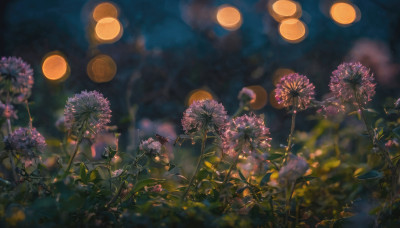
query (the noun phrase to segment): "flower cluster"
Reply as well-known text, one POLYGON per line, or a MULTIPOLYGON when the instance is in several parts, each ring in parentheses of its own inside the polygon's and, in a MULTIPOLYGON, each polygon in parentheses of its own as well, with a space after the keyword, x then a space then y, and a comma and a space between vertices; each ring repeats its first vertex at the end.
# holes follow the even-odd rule
POLYGON ((294 182, 295 181, 299 178, 305 174, 309 166, 305 159, 301 157, 299 157, 295 155, 290 155, 287 164, 279 170, 279 181, 281 184, 294 182))
POLYGON ((146 154, 150 156, 156 156, 161 154, 162 144, 158 141, 157 141, 152 138, 148 138, 147 140, 143 140, 138 148, 146 154))
POLYGON ((375 87, 374 78, 367 68, 360 63, 344 63, 338 66, 338 67, 332 74, 329 86, 331 91, 336 98, 344 103, 351 103, 355 105, 365 105, 371 100, 375 93, 375 87))
POLYGON ((238 95, 238 99, 242 102, 240 103, 247 104, 253 102, 256 100, 256 95, 254 91, 248 88, 244 87, 239 93, 238 95))
POLYGON ((27 99, 30 96, 32 87, 34 82, 33 79, 33 71, 29 64, 25 63, 21 58, 11 57, 2 57, 0 61, 0 93, 2 100, 11 99, 9 100, 15 103, 20 103, 27 99))
POLYGON ((315 92, 315 88, 313 84, 309 82, 309 80, 306 76, 295 73, 286 75, 281 78, 279 83, 276 85, 275 96, 277 102, 285 107, 295 106, 294 108, 297 110, 303 110, 307 108, 310 104, 312 99, 314 99, 315 92))
POLYGON ((228 118, 227 113, 223 105, 219 103, 214 100, 202 100, 193 102, 185 112, 182 119, 182 123, 183 129, 185 133, 190 135, 202 132, 215 132, 219 134, 221 133, 221 129, 226 123, 228 118))
POLYGON ((16 116, 16 111, 14 110, 14 106, 8 103, 4 104, 0 101, 0 116, 1 116, 7 119, 18 119, 17 114, 16 116))
POLYGON ((90 135, 99 133, 100 130, 104 129, 107 124, 110 123, 111 113, 109 101, 100 93, 96 91, 83 91, 79 94, 77 94, 73 97, 68 99, 64 110, 65 122, 65 126, 67 130, 74 134, 78 134, 79 131, 84 130, 85 136, 90 136, 90 135))
POLYGON ((10 147, 10 148, 14 150, 19 154, 24 157, 37 157, 38 153, 42 153, 45 149, 46 147, 46 143, 44 137, 34 128, 31 129, 27 128, 17 128, 8 138, 7 136, 6 141, 10 147))
POLYGON ((223 134, 222 139, 222 147, 225 153, 234 156, 240 149, 243 153, 251 155, 257 151, 255 150, 266 151, 270 146, 270 141, 271 141, 269 129, 266 127, 263 119, 253 114, 249 115, 245 115, 232 119, 227 125, 223 134))

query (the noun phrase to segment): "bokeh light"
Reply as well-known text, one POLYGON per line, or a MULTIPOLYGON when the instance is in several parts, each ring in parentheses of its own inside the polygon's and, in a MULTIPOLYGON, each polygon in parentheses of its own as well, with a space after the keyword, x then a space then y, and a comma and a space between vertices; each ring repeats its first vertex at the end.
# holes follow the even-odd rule
POLYGON ((268 102, 268 94, 266 90, 261 86, 257 85, 254 85, 246 87, 254 91, 256 95, 256 97, 255 101, 250 104, 250 106, 253 110, 257 110, 261 109, 266 106, 266 105, 268 102))
POLYGON ((274 84, 276 87, 277 82, 278 84, 280 80, 283 76, 290 74, 295 72, 294 71, 290 69, 286 68, 278 68, 273 74, 272 78, 273 82, 273 86, 274 84))
POLYGON ((90 79, 94 82, 99 83, 103 83, 111 81, 115 76, 117 71, 117 66, 113 59, 109 56, 107 55, 99 55, 95 57, 88 63, 87 70, 87 72, 90 79))
POLYGON ((53 52, 48 54, 43 58, 42 65, 42 71, 45 77, 50 80, 57 80, 64 79, 68 77, 69 69, 68 63, 61 53, 55 52, 53 52))
POLYGON ((351 4, 344 2, 336 2, 331 6, 330 11, 330 15, 333 20, 337 23, 343 25, 349 25, 353 23, 357 18, 357 12, 355 7, 351 4))
POLYGON ((95 21, 99 21, 101 19, 108 17, 117 18, 118 16, 118 10, 116 6, 111 2, 102 2, 95 7, 93 11, 93 18, 95 21))
POLYGON ((105 17, 107 18, 103 18, 98 21, 95 27, 95 33, 98 40, 102 42, 109 42, 109 43, 117 41, 122 35, 122 27, 118 19, 110 17, 105 17))
POLYGON ((277 21, 279 22, 283 20, 283 19, 292 18, 300 18, 302 14, 302 11, 301 6, 298 2, 290 0, 270 0, 268 6, 269 11, 271 16, 277 21))
POLYGON ((198 89, 190 92, 186 104, 187 102, 187 106, 191 105, 193 102, 201 100, 209 100, 213 99, 213 97, 210 92, 207 91, 202 89, 198 89))
POLYGON ((293 43, 297 43, 303 41, 306 36, 307 30, 306 26, 303 22, 298 19, 294 18, 289 18, 291 19, 286 19, 281 22, 279 28, 279 32, 283 39, 284 39, 288 42, 293 43))
POLYGON ((276 109, 282 109, 283 107, 283 105, 279 104, 276 99, 275 96, 276 92, 275 94, 275 90, 276 89, 272 90, 270 94, 269 99, 271 106, 275 108, 276 109))
POLYGON ((233 31, 239 29, 242 23, 242 17, 240 11, 236 8, 232 6, 228 5, 223 5, 218 8, 216 16, 217 21, 221 26, 227 30, 233 31))

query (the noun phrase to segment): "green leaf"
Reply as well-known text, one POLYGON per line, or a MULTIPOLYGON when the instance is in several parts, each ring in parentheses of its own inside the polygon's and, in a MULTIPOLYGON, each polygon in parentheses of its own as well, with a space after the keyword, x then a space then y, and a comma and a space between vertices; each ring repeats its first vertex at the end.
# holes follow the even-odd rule
POLYGON ((203 158, 215 155, 215 151, 210 151, 212 152, 208 152, 203 155, 203 158))
POLYGON ((246 178, 244 176, 240 170, 241 169, 238 169, 239 175, 241 179, 242 180, 246 182, 247 182, 246 178))
POLYGON ((362 175, 356 177, 357 179, 362 180, 370 180, 379 179, 383 177, 383 174, 380 172, 376 170, 372 170, 362 175))
POLYGON ((267 184, 270 180, 270 178, 272 174, 272 172, 268 172, 270 173, 266 173, 266 175, 263 175, 265 176, 261 179, 260 183, 260 186, 263 186, 267 184))
POLYGON ((80 177, 82 182, 86 184, 87 184, 87 171, 85 166, 83 162, 81 163, 80 164, 80 177))
POLYGON ((90 182, 96 183, 102 180, 102 179, 98 170, 96 169, 94 170, 93 170, 90 172, 89 179, 90 182))
POLYGON ((205 169, 203 169, 198 172, 197 177, 198 180, 202 180, 206 178, 209 174, 209 172, 205 169))
POLYGON ((285 154, 281 153, 274 153, 268 156, 268 160, 274 160, 283 156, 285 154))

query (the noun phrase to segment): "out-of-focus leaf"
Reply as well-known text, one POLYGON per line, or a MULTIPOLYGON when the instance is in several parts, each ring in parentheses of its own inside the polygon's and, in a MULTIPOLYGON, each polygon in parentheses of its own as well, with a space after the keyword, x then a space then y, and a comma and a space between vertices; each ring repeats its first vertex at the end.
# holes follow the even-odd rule
POLYGON ((244 190, 248 188, 247 184, 245 187, 240 188, 235 192, 238 194, 240 194, 244 192, 244 190))
POLYGON ((268 172, 270 173, 266 173, 266 175, 263 175, 265 176, 261 179, 260 183, 260 186, 263 186, 267 184, 270 180, 270 178, 272 174, 272 172, 268 172))
POLYGON ((239 171, 239 175, 241 179, 242 180, 246 182, 247 182, 247 181, 243 174, 240 170, 239 168, 238 173, 239 171))
POLYGON ((95 183, 99 182, 102 179, 98 170, 96 169, 95 169, 91 171, 89 177, 89 181, 95 183))
POLYGON ((83 162, 81 163, 80 164, 80 177, 82 182, 86 184, 87 184, 88 179, 87 178, 87 171, 85 166, 83 162))
POLYGON ((357 179, 362 180, 370 180, 379 179, 383 177, 383 174, 380 172, 376 170, 372 170, 362 175, 358 176, 357 175, 357 179))
POLYGON ((203 156, 203 158, 215 155, 215 151, 210 151, 212 152, 205 153, 203 156))
POLYGON ((270 154, 268 157, 268 160, 274 160, 283 156, 285 154, 281 153, 272 153, 274 154, 270 154))

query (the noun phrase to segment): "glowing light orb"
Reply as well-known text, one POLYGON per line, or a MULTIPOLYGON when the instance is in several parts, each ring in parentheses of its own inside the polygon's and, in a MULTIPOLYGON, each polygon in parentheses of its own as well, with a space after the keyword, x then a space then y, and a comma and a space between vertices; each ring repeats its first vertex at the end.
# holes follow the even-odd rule
POLYGON ((236 8, 232 6, 226 5, 222 5, 222 6, 218 8, 216 16, 217 21, 221 26, 227 30, 233 31, 239 29, 242 23, 242 17, 240 11, 236 8))
POLYGON ((291 19, 286 19, 281 22, 279 28, 279 32, 282 37, 288 42, 292 43, 296 43, 300 42, 305 38, 307 30, 306 25, 301 21, 295 18, 289 18, 291 19))
POLYGON ((255 85, 251 86, 245 87, 253 90, 256 95, 256 98, 254 102, 250 103, 250 107, 254 110, 258 110, 261 109, 266 106, 266 105, 268 101, 268 94, 266 90, 262 87, 258 85, 255 85))
POLYGON ((352 23, 356 20, 357 16, 357 14, 356 10, 354 6, 348 3, 342 2, 337 2, 332 5, 330 9, 330 15, 333 20, 337 23, 343 25, 348 25, 352 23))
POLYGON ((87 70, 87 72, 90 79, 94 82, 99 83, 103 83, 111 81, 115 76, 117 71, 117 66, 113 59, 109 56, 107 55, 99 55, 95 57, 88 63, 87 70))
POLYGON ((275 89, 272 91, 271 91, 269 99, 271 106, 277 109, 282 109, 283 107, 283 105, 278 103, 275 97, 275 89))
POLYGON ((122 35, 122 27, 120 23, 117 19, 110 17, 105 17, 107 18, 103 18, 98 21, 95 27, 95 34, 99 41, 112 42, 114 42, 118 40, 122 35))
POLYGON ((285 68, 278 68, 273 74, 272 78, 273 82, 273 86, 274 84, 276 87, 277 82, 278 84, 280 80, 283 76, 293 73, 296 73, 293 70, 285 68))
POLYGON ((297 4, 295 2, 288 0, 278 0, 272 4, 272 8, 275 13, 283 17, 291 17, 295 15, 298 10, 297 8, 297 4))
POLYGON ((193 102, 201 100, 209 100, 213 99, 213 97, 210 92, 200 89, 196 89, 198 90, 193 90, 189 95, 189 97, 187 101, 187 105, 190 106, 193 102))
POLYGON ((97 21, 101 20, 103 18, 108 17, 117 18, 118 16, 118 10, 116 6, 111 2, 105 2, 98 4, 94 9, 92 15, 94 20, 97 21))
POLYGON ((45 77, 50 80, 58 80, 68 75, 68 64, 66 60, 62 55, 53 53, 45 57, 42 63, 42 71, 45 77))

